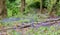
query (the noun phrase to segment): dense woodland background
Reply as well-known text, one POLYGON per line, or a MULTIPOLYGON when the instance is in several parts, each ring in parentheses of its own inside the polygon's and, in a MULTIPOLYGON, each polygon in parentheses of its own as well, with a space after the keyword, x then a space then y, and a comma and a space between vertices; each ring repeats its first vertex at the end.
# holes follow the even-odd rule
POLYGON ((49 16, 57 16, 55 15, 60 16, 60 0, 0 0, 0 17, 10 17, 23 14, 25 15, 29 13, 31 14, 32 13, 37 13, 41 14, 48 13, 49 16), (35 10, 36 10, 36 11, 35 12, 35 10))
POLYGON ((1 18, 0 23, 0 35, 60 35, 60 0, 0 0, 0 20, 1 18), (51 19, 50 20, 50 18, 51 18, 51 19))

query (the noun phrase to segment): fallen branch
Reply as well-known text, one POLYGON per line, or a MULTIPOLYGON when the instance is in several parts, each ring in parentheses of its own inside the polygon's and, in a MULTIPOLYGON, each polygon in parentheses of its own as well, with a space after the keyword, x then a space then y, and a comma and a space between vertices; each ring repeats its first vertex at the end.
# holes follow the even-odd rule
POLYGON ((34 25, 35 23, 35 27, 37 25, 45 26, 43 25, 47 26, 52 25, 58 23, 59 20, 60 23, 60 19, 56 19, 58 20, 52 20, 43 22, 35 22, 28 24, 28 23, 22 26, 11 27, 7 28, 4 29, 4 28, 0 30, 0 32, 3 31, 14 29, 21 29, 25 28, 32 27, 32 23, 34 25), (49 22, 51 23, 46 23, 49 22))
POLYGON ((14 29, 20 29, 24 28, 31 27, 30 23, 29 25, 20 26, 14 27, 5 28, 4 30, 4 28, 0 30, 0 32, 3 31, 14 29))

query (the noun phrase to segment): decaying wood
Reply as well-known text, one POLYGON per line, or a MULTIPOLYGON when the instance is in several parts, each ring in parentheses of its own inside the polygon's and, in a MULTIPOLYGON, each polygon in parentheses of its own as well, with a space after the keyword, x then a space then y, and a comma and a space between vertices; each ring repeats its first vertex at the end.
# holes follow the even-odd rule
MULTIPOLYGON (((32 27, 32 23, 28 23, 27 24, 19 26, 18 24, 16 27, 12 27, 0 29, 0 31, 5 31, 3 30, 7 31, 5 30, 17 29, 21 29, 25 28, 32 27)), ((60 23, 60 19, 55 20, 45 21, 46 22, 51 22, 46 25, 50 25, 57 24, 59 21, 60 23)), ((43 23, 44 22, 33 22, 34 25, 35 23, 35 26, 43 23)), ((43 26, 43 25, 42 24, 42 26, 43 26)))

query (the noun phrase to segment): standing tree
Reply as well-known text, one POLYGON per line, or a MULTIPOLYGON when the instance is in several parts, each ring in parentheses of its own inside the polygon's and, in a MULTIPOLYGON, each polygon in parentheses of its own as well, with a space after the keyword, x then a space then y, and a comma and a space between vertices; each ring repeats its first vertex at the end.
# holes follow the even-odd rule
POLYGON ((5 0, 0 0, 0 19, 3 18, 5 18, 7 15, 7 11, 5 2, 7 1, 5 0))
POLYGON ((25 11, 25 0, 21 0, 21 12, 25 11))
POLYGON ((47 10, 47 6, 45 6, 45 1, 47 0, 40 0, 40 11, 42 14, 46 12, 47 10))
POLYGON ((40 11, 42 14, 42 0, 40 0, 40 11))

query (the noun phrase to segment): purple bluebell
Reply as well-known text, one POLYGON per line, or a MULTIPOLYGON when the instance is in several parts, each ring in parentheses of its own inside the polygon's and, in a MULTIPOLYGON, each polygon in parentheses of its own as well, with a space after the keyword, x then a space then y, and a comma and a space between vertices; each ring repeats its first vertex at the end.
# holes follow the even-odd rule
POLYGON ((20 18, 16 18, 12 17, 14 18, 7 18, 0 20, 3 22, 11 22, 20 20, 20 18))

